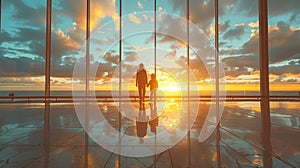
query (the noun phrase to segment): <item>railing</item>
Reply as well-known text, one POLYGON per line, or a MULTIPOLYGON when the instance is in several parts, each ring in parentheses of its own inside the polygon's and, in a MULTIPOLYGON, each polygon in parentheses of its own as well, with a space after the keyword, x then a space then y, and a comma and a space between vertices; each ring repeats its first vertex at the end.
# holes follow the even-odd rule
MULTIPOLYGON (((73 102, 74 98, 77 101, 82 101, 89 100, 87 101, 108 102, 117 102, 121 100, 123 102, 134 102, 139 101, 139 97, 137 96, 115 96, 117 97, 109 96, 98 96, 94 97, 92 96, 88 97, 82 96, 48 96, 50 97, 42 96, 0 96, 0 103, 8 103, 31 102, 43 102, 47 101, 55 103, 56 102, 73 102)), ((262 97, 258 96, 244 96, 228 95, 225 97, 219 97, 220 102, 221 101, 260 101, 262 97)), ((300 96, 270 96, 270 101, 300 101, 300 96)), ((186 101, 188 100, 188 96, 157 96, 157 101, 166 101, 170 100, 179 101, 186 101)), ((191 102, 196 101, 200 101, 209 102, 214 101, 216 97, 212 96, 205 95, 203 96, 189 96, 189 99, 191 102)), ((149 96, 146 96, 144 100, 149 101, 149 96)))

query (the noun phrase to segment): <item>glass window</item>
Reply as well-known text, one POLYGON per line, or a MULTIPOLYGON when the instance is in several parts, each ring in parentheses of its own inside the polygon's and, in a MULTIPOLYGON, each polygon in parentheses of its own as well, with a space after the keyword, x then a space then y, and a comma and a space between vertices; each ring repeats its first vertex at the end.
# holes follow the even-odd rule
POLYGON ((9 93, 13 93, 17 96, 30 95, 44 95, 45 73, 45 5, 46 1, 31 0, 15 1, 4 0, 2 3, 2 28, 0 42, 0 87, 2 96, 8 96, 9 93))

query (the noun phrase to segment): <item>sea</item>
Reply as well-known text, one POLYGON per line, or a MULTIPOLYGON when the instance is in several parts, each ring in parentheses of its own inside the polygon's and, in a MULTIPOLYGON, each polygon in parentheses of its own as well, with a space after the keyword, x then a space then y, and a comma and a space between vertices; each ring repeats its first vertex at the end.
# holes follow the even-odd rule
MULTIPOLYGON (((16 96, 44 96, 46 92, 42 91, 0 91, 0 96, 7 96, 12 93, 16 96)), ((260 96, 259 91, 228 91, 227 90, 226 95, 235 96, 260 96)), ((270 96, 299 96, 300 92, 298 91, 270 91, 270 96)), ((97 91, 95 92, 96 96, 105 96, 118 95, 120 91, 113 91, 108 90, 104 91, 97 91)), ((72 91, 51 91, 50 94, 52 96, 72 96, 72 91)), ((122 95, 128 95, 137 96, 139 92, 135 91, 122 91, 122 95)), ((210 92, 201 92, 197 94, 203 96, 207 95, 210 95, 210 92)), ((167 94, 171 96, 175 94, 176 93, 168 90, 167 94)), ((196 93, 192 91, 191 90, 190 95, 196 95, 196 93)))

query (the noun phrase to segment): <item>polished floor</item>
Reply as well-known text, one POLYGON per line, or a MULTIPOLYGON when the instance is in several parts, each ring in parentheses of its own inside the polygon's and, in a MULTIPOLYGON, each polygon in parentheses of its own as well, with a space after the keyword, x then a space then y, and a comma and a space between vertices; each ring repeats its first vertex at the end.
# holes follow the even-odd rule
MULTIPOLYGON (((271 121, 262 125, 261 118, 260 102, 254 101, 252 102, 226 102, 222 117, 220 128, 215 130, 214 132, 205 142, 199 143, 198 136, 203 124, 205 117, 200 113, 209 109, 210 103, 200 103, 199 113, 190 132, 190 135, 186 135, 180 142, 161 153, 153 156, 143 157, 128 157, 115 154, 107 150, 100 146, 90 138, 87 141, 87 137, 75 113, 74 104, 70 103, 52 103, 49 107, 49 118, 48 129, 45 125, 45 110, 47 110, 44 103, 0 103, 0 167, 26 167, 30 168, 39 167, 131 167, 241 167, 300 167, 300 110, 299 102, 270 102, 271 121), (270 123, 270 129, 263 128, 270 123)), ((99 108, 113 127, 118 127, 117 121, 118 113, 115 104, 111 103, 99 103, 99 108)), ((129 118, 123 116, 121 123, 121 131, 126 134, 132 136, 137 136, 137 123, 129 118)), ((165 127, 169 120, 173 120, 172 117, 166 118, 163 113, 159 118, 157 125, 157 132, 165 127)), ((154 134, 149 127, 146 134, 154 134)), ((170 106, 174 106, 174 101, 170 106)))

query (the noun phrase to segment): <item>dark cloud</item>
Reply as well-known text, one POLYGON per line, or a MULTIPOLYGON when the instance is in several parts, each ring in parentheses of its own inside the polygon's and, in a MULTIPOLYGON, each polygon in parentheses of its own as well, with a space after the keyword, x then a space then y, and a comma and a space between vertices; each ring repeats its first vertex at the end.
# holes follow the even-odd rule
MULTIPOLYGON (((300 41, 300 31, 292 28, 291 26, 284 22, 278 22, 276 26, 269 26, 269 50, 270 74, 281 75, 287 73, 296 74, 300 73, 299 65, 300 51, 300 47, 298 41, 300 41), (284 65, 280 66, 271 66, 274 64, 280 64, 280 63, 284 65), (289 61, 288 66, 283 63, 284 61, 289 61)), ((241 50, 230 50, 232 49, 225 50, 221 50, 221 54, 228 55, 232 56, 222 59, 226 69, 227 75, 232 76, 236 76, 244 74, 249 74, 255 71, 259 70, 259 34, 255 34, 248 42, 246 42, 243 46, 241 50)))
POLYGON ((274 16, 288 13, 293 12, 299 12, 300 1, 298 0, 290 0, 286 1, 278 0, 273 0, 268 3, 269 7, 269 15, 274 16))
POLYGON ((108 52, 109 53, 105 53, 103 57, 104 60, 110 63, 117 64, 119 63, 119 55, 114 53, 108 52))
MULTIPOLYGON (((158 23, 158 28, 157 32, 159 32, 157 35, 157 44, 160 45, 164 43, 170 44, 172 49, 178 49, 179 47, 186 48, 187 42, 187 33, 186 26, 186 22, 175 17, 167 15, 167 16, 162 18, 158 23), (178 26, 178 25, 182 25, 183 26, 178 26)), ((205 58, 209 56, 214 53, 214 49, 212 45, 211 47, 211 42, 207 35, 197 27, 191 26, 189 31, 190 33, 189 45, 191 50, 204 58, 205 58)), ((153 42, 153 35, 148 38, 145 41, 146 44, 153 42)))
POLYGON ((289 79, 285 82, 297 82, 297 79, 289 79))
MULTIPOLYGON (((241 53, 240 49, 232 48, 228 47, 224 49, 220 49, 219 54, 219 55, 223 55, 228 57, 229 56, 240 55, 241 53)), ((221 46, 222 46, 222 44, 218 44, 221 46)), ((223 45, 225 45, 224 43, 223 45)))
POLYGON ((0 45, 4 43, 4 42, 8 43, 14 41, 14 37, 13 39, 12 34, 9 33, 4 30, 3 29, 0 33, 1 36, 0 41, 0 45))
MULTIPOLYGON (((298 42, 300 41, 300 32, 299 30, 295 30, 292 28, 287 24, 283 22, 278 22, 277 26, 275 28, 274 26, 269 28, 269 45, 270 63, 277 63, 288 60, 296 58, 299 58, 300 48, 300 46, 298 42)), ((254 35, 249 41, 244 44, 242 52, 245 54, 249 53, 251 54, 255 53, 258 54, 259 50, 259 34, 254 35)))
MULTIPOLYGON (((9 58, 1 56, 0 57, 0 76, 5 77, 34 77, 41 76, 45 75, 45 61, 37 58, 36 59, 32 59, 27 57, 13 58, 9 58)), ((77 60, 73 57, 64 57, 64 62, 67 64, 61 65, 55 64, 51 64, 51 76, 54 77, 72 78, 74 65, 77 60)), ((111 77, 116 67, 110 63, 103 63, 95 62, 90 64, 90 69, 97 73, 96 74, 95 78, 110 77, 111 77)), ((91 76, 95 74, 90 74, 91 76)))
POLYGON ((236 26, 231 29, 230 29, 224 33, 223 38, 223 39, 228 40, 235 39, 240 40, 242 35, 246 34, 245 33, 245 27, 247 26, 243 25, 238 25, 240 26, 236 26))
POLYGON ((133 52, 132 51, 128 52, 124 52, 125 61, 124 59, 124 61, 131 62, 133 62, 139 59, 140 57, 138 53, 137 52, 133 52))
POLYGON ((232 69, 232 68, 225 67, 225 70, 226 76, 233 77, 239 77, 241 75, 250 75, 254 72, 253 71, 249 71, 246 67, 237 67, 232 69))
POLYGON ((194 75, 197 81, 198 80, 202 80, 208 78, 209 78, 208 70, 205 66, 203 62, 200 58, 195 58, 197 59, 191 59, 190 62, 190 68, 194 75))
POLYGON ((290 19, 290 22, 292 22, 300 24, 300 12, 297 12, 293 14, 290 19))
POLYGON ((45 66, 43 60, 39 59, 33 59, 26 57, 12 58, 8 58, 0 55, 0 76, 5 77, 12 77, 16 76, 29 77, 40 76, 44 75, 44 68, 45 66))
POLYGON ((296 64, 298 65, 290 65, 274 66, 269 68, 269 73, 271 74, 280 75, 288 73, 295 74, 300 74, 300 64, 296 64))
MULTIPOLYGON (((201 28, 206 31, 209 26, 212 22, 215 16, 214 13, 214 0, 200 0, 196 1, 190 1, 190 17, 192 22, 196 24, 201 28)), ((169 3, 172 5, 173 9, 181 12, 182 16, 186 16, 186 1, 178 0, 169 0, 169 3)), ((227 0, 219 4, 219 15, 222 16, 225 12, 229 10, 234 3, 235 5, 236 0, 227 0)))
POLYGON ((123 63, 122 66, 122 71, 123 69, 122 73, 122 77, 123 79, 125 78, 129 79, 133 77, 136 72, 138 68, 138 66, 133 64, 131 64, 123 63))
MULTIPOLYGON (((268 6, 269 12, 268 10, 269 16, 276 16, 285 14, 290 13, 295 13, 299 12, 300 1, 298 0, 290 0, 286 1, 280 0, 271 0, 273 1, 269 1, 268 6)), ((235 0, 235 2, 234 3, 238 13, 241 14, 245 15, 249 17, 258 16, 258 1, 254 1, 248 0, 237 1, 235 0)))
MULTIPOLYGON (((10 1, 5 1, 4 6, 12 9, 11 16, 15 25, 8 30, 2 30, 0 41, 0 67, 0 76, 4 77, 26 77, 43 76, 45 72, 45 43, 46 39, 45 30, 45 6, 32 5, 29 1, 12 0, 10 1), (14 57, 9 59, 7 56, 14 57)), ((60 0, 53 4, 53 14, 51 38, 51 77, 57 77, 72 78, 74 65, 76 61, 81 61, 83 60, 77 57, 85 43, 85 29, 84 31, 85 17, 84 13, 86 10, 82 7, 86 4, 83 0, 78 3, 75 3, 71 0, 64 1, 60 0), (60 18, 69 17, 75 22, 73 27, 67 28, 63 30, 59 29, 59 22, 65 22, 60 18)), ((95 24, 97 19, 98 20, 111 14, 116 14, 115 8, 115 4, 110 1, 94 1, 92 9, 94 11, 99 8, 105 8, 100 15, 92 13, 91 19, 95 24)), ((110 61, 104 63, 99 63, 99 69, 96 62, 90 65, 90 67, 96 69, 96 77, 111 76, 115 67, 110 61)), ((93 60, 93 56, 91 54, 91 60, 93 60)))
POLYGON ((28 4, 23 1, 17 0, 9 0, 2 4, 6 7, 10 7, 10 5, 13 9, 12 16, 18 23, 19 24, 24 24, 30 26, 39 27, 41 28, 45 26, 45 17, 46 11, 45 6, 39 6, 35 7, 30 3, 28 4))
POLYGON ((230 20, 227 20, 227 21, 220 23, 219 24, 219 33, 222 33, 228 30, 230 26, 230 20))
POLYGON ((246 74, 250 74, 255 71, 259 69, 259 61, 258 57, 253 55, 248 55, 250 56, 236 56, 224 58, 222 60, 223 65, 224 63, 226 73, 228 76, 232 76, 236 77, 240 75, 246 74))

